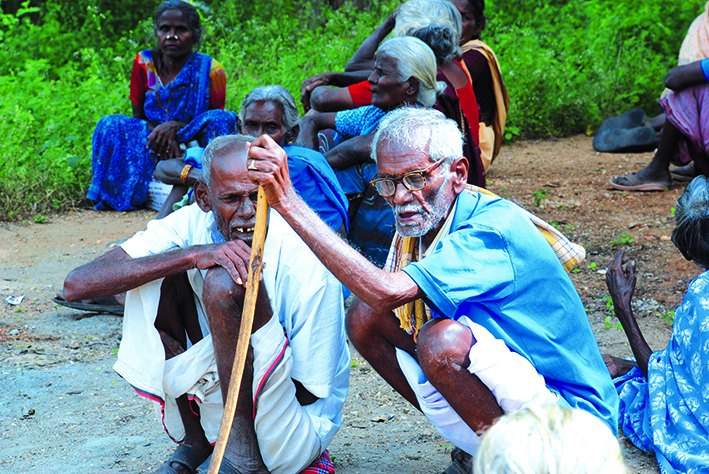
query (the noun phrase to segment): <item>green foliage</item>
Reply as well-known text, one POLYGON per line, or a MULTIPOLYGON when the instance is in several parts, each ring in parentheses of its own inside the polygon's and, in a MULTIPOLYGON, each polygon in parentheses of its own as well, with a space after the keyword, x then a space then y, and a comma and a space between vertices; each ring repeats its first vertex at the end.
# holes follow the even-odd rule
MULTIPOLYGON (((139 50, 149 47, 153 11, 161 0, 71 0, 41 1, 4 0, 0 14, 0 134, 4 143, 0 150, 0 221, 41 216, 74 205, 82 200, 90 179, 91 134, 99 118, 110 113, 130 114, 128 88, 132 59, 139 50)), ((653 114, 666 72, 675 64, 680 43, 691 21, 702 11, 703 2, 696 0, 682 2, 613 0, 523 1, 487 0, 488 26, 482 38, 497 51, 511 100, 505 138, 559 136, 594 129, 605 117, 638 106, 653 114)), ((228 75, 227 108, 238 111, 241 100, 252 87, 281 83, 298 99, 302 79, 326 70, 341 70, 360 44, 396 7, 398 0, 376 0, 352 2, 333 12, 324 0, 278 0, 263 2, 201 0, 193 2, 202 16, 204 35, 203 51, 222 62, 228 75), (367 5, 363 11, 353 7, 354 3, 367 5)), ((546 198, 546 190, 533 193, 536 207, 546 198)))
POLYGON ((610 311, 612 315, 615 315, 614 304, 612 299, 611 296, 607 295, 602 298, 606 305, 606 308, 610 311))
POLYGON ((618 237, 619 238, 615 239, 611 242, 611 246, 627 245, 633 242, 635 240, 634 239, 629 233, 625 232, 621 232, 618 237))
POLYGON ((520 135, 527 137, 561 136, 596 128, 605 117, 637 107, 643 108, 650 114, 660 112, 656 102, 663 89, 664 76, 677 62, 678 51, 687 29, 695 17, 703 11, 704 1, 667 2, 656 0, 641 2, 610 0, 528 1, 516 0, 512 1, 486 0, 488 25, 482 38, 494 48, 499 58, 511 100, 507 130, 520 130, 520 135))
POLYGON ((674 321, 675 311, 668 311, 663 313, 659 313, 658 316, 660 316, 667 322, 671 325, 672 325, 674 321))
POLYGON ((539 207, 544 200, 546 199, 547 195, 547 191, 543 189, 539 189, 541 190, 536 190, 532 193, 534 197, 534 205, 535 207, 539 207))
POLYGON ((613 324, 611 316, 607 316, 605 319, 604 324, 606 329, 617 328, 618 328, 622 329, 622 325, 619 321, 617 324, 613 324))

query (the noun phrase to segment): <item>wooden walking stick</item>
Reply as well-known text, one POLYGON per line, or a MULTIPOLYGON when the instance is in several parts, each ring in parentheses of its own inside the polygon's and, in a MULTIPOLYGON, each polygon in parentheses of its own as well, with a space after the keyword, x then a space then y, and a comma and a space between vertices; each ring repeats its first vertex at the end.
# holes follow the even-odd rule
POLYGON ((223 457, 235 413, 246 359, 248 351, 262 267, 262 260, 268 217, 268 205, 263 188, 259 185, 257 203, 256 220, 250 257, 250 261, 240 328, 226 401, 217 440, 207 474, 218 474, 223 457))

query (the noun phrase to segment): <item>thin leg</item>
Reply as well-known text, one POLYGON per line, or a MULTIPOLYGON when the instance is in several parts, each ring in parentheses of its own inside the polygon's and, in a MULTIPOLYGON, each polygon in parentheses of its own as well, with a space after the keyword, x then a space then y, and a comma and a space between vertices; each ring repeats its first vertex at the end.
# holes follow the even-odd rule
POLYGON ((682 135, 678 129, 668 121, 666 121, 661 132, 658 148, 651 162, 646 167, 631 175, 636 178, 631 181, 628 177, 619 176, 614 178, 613 182, 622 186, 630 186, 642 184, 657 183, 671 183, 672 178, 669 171, 670 163, 676 148, 678 140, 682 135))
MULTIPOLYGON (((244 287, 235 284, 227 272, 221 266, 210 269, 205 280, 203 295, 205 306, 209 319, 223 399, 226 400, 236 349, 237 336, 241 323, 242 308, 245 294, 244 287)), ((253 351, 250 349, 243 373, 235 416, 223 458, 244 474, 268 473, 261 456, 254 427, 252 383, 253 379, 253 351)), ((273 316, 265 289, 261 283, 255 312, 252 333, 264 326, 273 316)))
POLYGON ((472 346, 477 342, 468 328, 452 320, 446 319, 434 319, 424 325, 419 334, 418 346, 419 362, 424 373, 430 382, 441 394, 455 411, 476 433, 480 433, 504 413, 490 390, 478 377, 467 370, 470 364, 469 353, 472 346))
POLYGON ((357 350, 384 379, 390 385, 416 408, 420 410, 418 402, 414 393, 399 366, 395 351, 397 347, 416 357, 416 346, 412 337, 399 327, 399 322, 393 313, 379 314, 366 304, 356 299, 348 310, 346 318, 347 332, 350 339, 357 350))
MULTIPOLYGON (((155 325, 161 337, 167 360, 186 351, 188 337, 193 344, 201 340, 203 336, 199 325, 197 313, 193 298, 194 294, 185 273, 175 275, 165 278, 161 286, 161 293, 155 325)), ((184 443, 190 445, 208 456, 213 449, 207 439, 200 422, 198 406, 193 406, 185 394, 176 399, 178 408, 185 430, 185 436, 184 443)), ((182 464, 174 462, 170 466, 180 474, 190 474, 182 464)))

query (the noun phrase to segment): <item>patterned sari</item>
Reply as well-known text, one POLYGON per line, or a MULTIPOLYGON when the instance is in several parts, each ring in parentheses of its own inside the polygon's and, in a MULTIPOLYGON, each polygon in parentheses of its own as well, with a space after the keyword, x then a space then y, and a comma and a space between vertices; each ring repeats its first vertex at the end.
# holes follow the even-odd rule
MULTIPOLYGON (((147 121, 121 115, 110 115, 102 118, 97 125, 92 138, 92 164, 93 176, 87 197, 97 202, 96 210, 111 208, 120 211, 136 209, 145 203, 149 184, 159 157, 151 150, 147 149, 147 139, 150 134, 147 121)), ((161 83, 155 69, 149 49, 138 54, 135 62, 147 70, 147 90, 143 107, 148 120, 156 125, 175 120, 188 124, 177 133, 177 141, 182 142, 197 140, 204 148, 213 137, 237 132, 237 115, 232 112, 216 109, 210 110, 210 88, 213 95, 215 90, 209 86, 213 60, 206 54, 194 53, 172 82, 165 85, 161 83)))
POLYGON ((682 303, 675 312, 672 335, 666 348, 651 354, 648 364, 648 379, 644 378, 640 370, 636 367, 626 374, 614 380, 620 399, 620 426, 627 437, 640 449, 655 453, 662 473, 706 473, 709 465, 709 300, 706 295, 709 290, 709 272, 704 272, 691 282, 682 303))

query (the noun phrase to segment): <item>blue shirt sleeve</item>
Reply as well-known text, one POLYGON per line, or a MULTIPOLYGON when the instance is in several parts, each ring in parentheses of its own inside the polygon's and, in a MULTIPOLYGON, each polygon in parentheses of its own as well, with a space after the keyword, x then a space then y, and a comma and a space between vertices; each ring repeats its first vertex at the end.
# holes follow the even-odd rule
POLYGON ((365 106, 359 108, 341 111, 336 113, 336 130, 345 136, 352 137, 369 134, 374 130, 385 113, 380 109, 374 106, 365 106))

